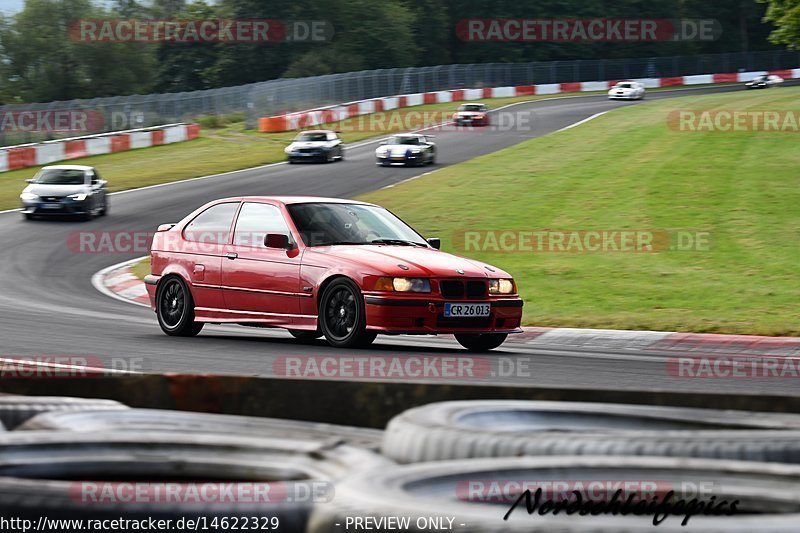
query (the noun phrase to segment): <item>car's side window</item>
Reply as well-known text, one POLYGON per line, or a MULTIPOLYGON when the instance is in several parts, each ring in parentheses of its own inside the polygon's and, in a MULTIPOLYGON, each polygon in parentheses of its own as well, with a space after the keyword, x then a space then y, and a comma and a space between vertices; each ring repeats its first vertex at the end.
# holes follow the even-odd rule
POLYGON ((264 247, 264 239, 268 233, 284 234, 290 236, 290 230, 279 208, 271 204, 255 203, 244 203, 237 220, 234 235, 234 244, 238 246, 264 247))
POLYGON ((189 241, 210 244, 226 244, 229 238, 231 225, 238 206, 238 202, 230 202, 215 205, 209 208, 196 217, 193 221, 188 224, 184 230, 184 238, 189 241))

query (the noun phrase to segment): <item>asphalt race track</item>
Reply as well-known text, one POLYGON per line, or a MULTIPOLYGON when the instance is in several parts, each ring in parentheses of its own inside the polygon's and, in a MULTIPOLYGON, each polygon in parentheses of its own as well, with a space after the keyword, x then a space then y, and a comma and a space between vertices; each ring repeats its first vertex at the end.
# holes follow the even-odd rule
MULTIPOLYGON (((5 259, 0 264, 0 356, 92 356, 110 365, 113 358, 138 358, 138 370, 271 375, 274 360, 287 355, 343 356, 352 354, 328 347, 323 341, 312 344, 300 344, 283 331, 225 326, 207 326, 198 338, 185 339, 164 336, 150 310, 111 299, 94 289, 90 280, 95 271, 142 254, 78 254, 67 248, 68 235, 81 231, 152 231, 160 223, 176 222, 206 201, 226 196, 295 194, 350 197, 399 182, 431 169, 380 168, 373 165, 376 141, 347 150, 346 161, 327 165, 273 165, 215 177, 112 195, 110 216, 88 222, 25 220, 16 212, 0 214, 0 245, 5 259)), ((714 391, 783 394, 800 394, 793 380, 699 380, 671 378, 665 368, 665 356, 652 353, 604 353, 590 349, 566 350, 509 342, 488 357, 528 361, 531 375, 505 378, 489 375, 486 382, 554 386, 714 391)), ((603 96, 566 97, 517 105, 513 111, 531 114, 529 131, 436 132, 439 167, 505 148, 532 137, 544 135, 603 111, 630 105, 647 105, 647 100, 743 89, 739 86, 651 92, 643 103, 609 101, 603 96)), ((358 351, 358 355, 401 355, 453 356, 466 354, 451 337, 380 337, 371 348, 358 351)))

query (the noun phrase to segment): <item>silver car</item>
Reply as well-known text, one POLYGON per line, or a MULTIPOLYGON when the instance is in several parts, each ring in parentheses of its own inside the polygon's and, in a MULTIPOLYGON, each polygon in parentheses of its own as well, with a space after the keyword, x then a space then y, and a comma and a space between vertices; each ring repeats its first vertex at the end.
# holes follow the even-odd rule
POLYGON ((26 180, 29 184, 20 195, 23 216, 28 220, 38 216, 64 215, 75 216, 87 220, 97 215, 102 216, 108 214, 109 205, 106 182, 94 167, 73 165, 44 166, 32 179, 26 180))

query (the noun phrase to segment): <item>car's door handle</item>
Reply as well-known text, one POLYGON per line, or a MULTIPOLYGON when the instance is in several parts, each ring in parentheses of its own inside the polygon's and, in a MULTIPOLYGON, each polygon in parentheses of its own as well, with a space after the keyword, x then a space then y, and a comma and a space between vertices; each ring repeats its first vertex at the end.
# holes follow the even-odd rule
POLYGON ((238 254, 237 253, 229 252, 230 253, 226 253, 226 257, 231 260, 238 258, 238 254))

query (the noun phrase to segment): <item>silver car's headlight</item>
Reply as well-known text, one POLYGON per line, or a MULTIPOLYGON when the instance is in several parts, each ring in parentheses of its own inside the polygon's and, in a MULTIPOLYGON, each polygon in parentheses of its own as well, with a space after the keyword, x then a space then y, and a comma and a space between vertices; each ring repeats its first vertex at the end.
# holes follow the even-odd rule
POLYGON ((515 288, 513 279, 493 279, 489 281, 489 294, 511 294, 515 292, 515 288))
POLYGON ((88 194, 86 193, 79 193, 77 194, 69 195, 68 198, 75 201, 83 201, 87 198, 88 194))
POLYGON ((22 192, 20 196, 21 200, 26 201, 34 201, 38 199, 38 195, 28 192, 22 192))

